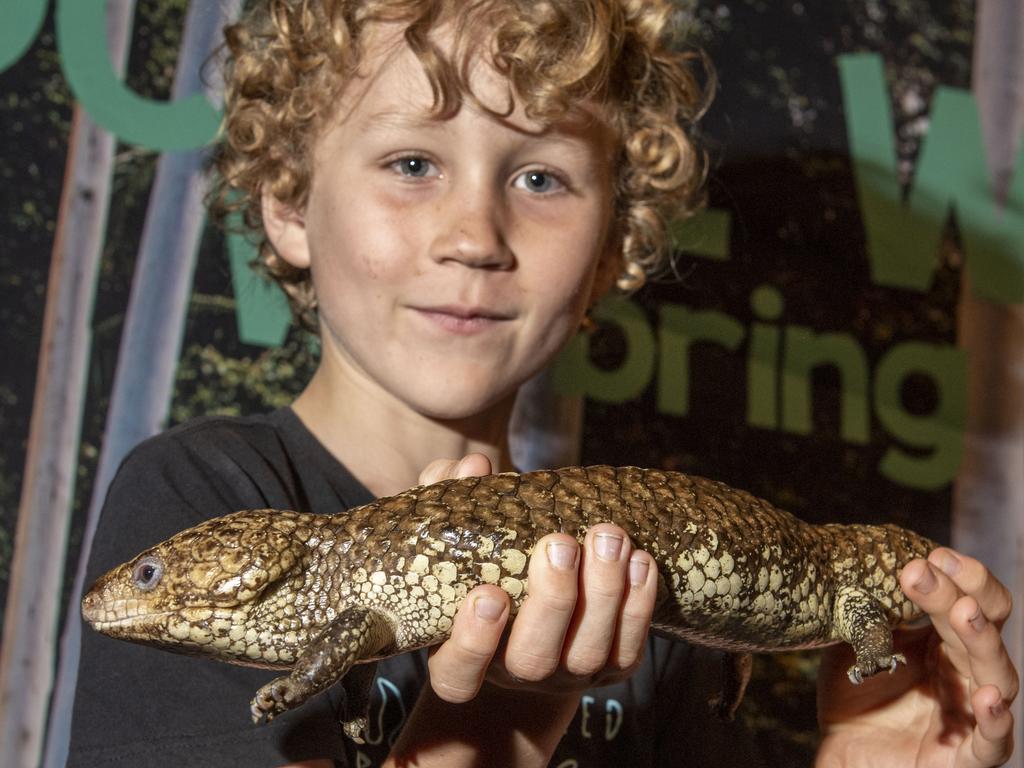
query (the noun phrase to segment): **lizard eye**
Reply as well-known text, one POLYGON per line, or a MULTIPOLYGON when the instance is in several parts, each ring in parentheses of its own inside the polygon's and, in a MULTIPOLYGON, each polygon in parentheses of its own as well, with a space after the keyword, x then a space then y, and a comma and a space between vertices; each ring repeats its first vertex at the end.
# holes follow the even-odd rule
POLYGON ((133 569, 132 577, 136 587, 143 591, 149 591, 156 587, 162 577, 163 569, 162 561, 158 558, 153 556, 147 556, 139 561, 133 569))

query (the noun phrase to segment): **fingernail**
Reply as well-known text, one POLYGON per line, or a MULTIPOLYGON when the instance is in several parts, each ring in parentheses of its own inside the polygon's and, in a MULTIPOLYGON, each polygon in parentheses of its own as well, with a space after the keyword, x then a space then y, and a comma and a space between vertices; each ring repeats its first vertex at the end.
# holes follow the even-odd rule
POLYGON ((614 561, 618 560, 622 549, 623 542, 623 538, 613 534, 599 533, 594 536, 594 545, 595 551, 600 559, 614 561))
POLYGON ((939 559, 938 565, 943 572, 949 576, 952 577, 959 573, 962 567, 961 561, 955 556, 947 552, 943 552, 939 559))
POLYGON ((578 548, 576 545, 558 541, 548 543, 547 548, 547 554, 549 561, 554 567, 562 569, 572 569, 575 565, 578 548))
POLYGON ((975 615, 969 619, 969 622, 976 632, 980 632, 987 626, 987 620, 979 608, 979 609, 975 615))
POLYGON ((630 560, 629 567, 629 578, 632 586, 640 586, 646 583, 649 567, 649 561, 643 557, 638 557, 630 560))
POLYGON ((916 590, 924 594, 930 594, 936 587, 938 582, 934 573, 932 572, 930 564, 926 564, 926 569, 920 579, 916 582, 914 586, 916 590))
POLYGON ((501 602, 488 597, 477 597, 474 602, 474 611, 476 616, 484 621, 491 622, 497 621, 501 616, 504 610, 504 606, 501 602))

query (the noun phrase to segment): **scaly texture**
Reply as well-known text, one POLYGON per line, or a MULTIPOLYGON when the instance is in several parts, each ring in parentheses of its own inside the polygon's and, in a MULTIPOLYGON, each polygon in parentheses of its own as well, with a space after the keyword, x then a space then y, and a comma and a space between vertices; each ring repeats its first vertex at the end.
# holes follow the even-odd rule
MULTIPOLYGON (((441 642, 449 636, 455 611, 469 590, 481 583, 497 584, 511 596, 515 612, 526 595, 526 567, 535 542, 549 532, 562 531, 582 540, 589 525, 612 521, 626 530, 635 546, 653 555, 663 583, 653 622, 654 632, 739 653, 814 647, 844 640, 854 647, 857 662, 848 672, 853 683, 882 670, 892 670, 902 658, 892 653, 891 627, 921 615, 897 584, 900 571, 911 558, 924 557, 936 544, 898 526, 809 525, 747 493, 708 479, 655 470, 599 466, 442 481, 331 516, 272 510, 242 511, 204 522, 143 553, 100 578, 83 600, 83 614, 95 629, 114 637, 241 664, 292 670, 260 689, 252 705, 254 719, 274 717, 344 677, 353 666, 441 642)), ((345 686, 362 708, 373 669, 372 663, 349 674, 345 686)), ((359 711, 349 716, 345 731, 357 738, 363 723, 359 711)), ((722 704, 726 715, 735 710, 744 682, 722 704)))

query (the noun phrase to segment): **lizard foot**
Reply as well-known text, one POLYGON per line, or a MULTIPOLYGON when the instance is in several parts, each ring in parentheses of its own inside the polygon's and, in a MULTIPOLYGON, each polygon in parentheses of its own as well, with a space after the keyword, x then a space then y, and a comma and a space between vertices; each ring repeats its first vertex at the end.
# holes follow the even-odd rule
POLYGON ((906 664, 906 657, 902 654, 893 654, 886 657, 876 660, 874 665, 870 668, 862 668, 862 665, 858 663, 850 667, 847 672, 848 677, 851 683, 858 686, 866 678, 887 669, 890 674, 894 672, 900 663, 906 664))
POLYGON ((365 715, 350 720, 346 720, 342 722, 343 731, 345 735, 357 744, 362 744, 366 743, 365 735, 368 728, 368 719, 365 715))
POLYGON ((268 723, 277 715, 291 708, 293 699, 291 682, 288 677, 278 677, 259 689, 252 701, 250 709, 253 722, 258 724, 263 720, 268 723))

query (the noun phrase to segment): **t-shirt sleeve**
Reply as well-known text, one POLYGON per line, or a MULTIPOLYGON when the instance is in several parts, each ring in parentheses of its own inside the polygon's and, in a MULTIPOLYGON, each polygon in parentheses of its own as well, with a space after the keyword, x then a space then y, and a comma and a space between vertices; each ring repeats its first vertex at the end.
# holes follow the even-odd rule
MULTIPOLYGON (((195 766, 226 765, 271 766, 320 757, 343 759, 342 736, 332 701, 327 695, 318 696, 302 707, 282 715, 269 725, 254 726, 249 719, 249 703, 258 688, 280 673, 237 666, 209 659, 194 658, 108 638, 83 625, 80 663, 74 708, 68 766, 195 766)), ((186 439, 164 435, 144 443, 126 459, 112 483, 101 516, 89 560, 87 584, 111 568, 177 532, 206 519, 240 509, 269 505, 264 485, 273 484, 272 467, 267 467, 268 478, 261 478, 261 464, 244 445, 201 444, 199 450, 186 439)))

